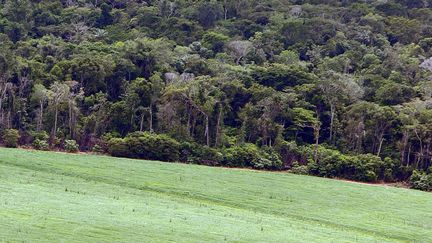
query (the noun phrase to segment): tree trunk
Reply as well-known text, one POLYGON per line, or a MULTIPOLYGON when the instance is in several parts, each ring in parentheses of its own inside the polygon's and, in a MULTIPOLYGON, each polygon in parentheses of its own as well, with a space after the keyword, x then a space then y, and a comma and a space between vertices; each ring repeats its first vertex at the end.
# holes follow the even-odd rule
POLYGON ((189 108, 187 108, 188 113, 187 128, 187 132, 188 136, 191 136, 191 112, 189 108))
POLYGON ((406 167, 409 167, 410 161, 411 146, 410 144, 408 151, 407 162, 406 167))
MULTIPOLYGON (((376 151, 377 151, 377 156, 379 156, 381 152, 383 142, 384 138, 384 132, 382 132, 385 130, 382 130, 382 131, 378 136, 377 140, 378 144, 377 144, 378 147, 376 151)), ((376 144, 376 142, 374 142, 375 144, 376 144)), ((375 145, 373 145, 375 146, 377 145, 375 145)))
POLYGON ((55 110, 55 114, 54 125, 53 136, 56 137, 57 125, 58 112, 58 108, 56 105, 55 110))
POLYGON ((330 110, 331 114, 330 121, 330 134, 329 139, 331 144, 332 143, 333 137, 333 130, 334 122, 335 112, 335 108, 334 104, 330 104, 330 110))
POLYGON ((361 121, 358 126, 357 129, 355 136, 357 137, 355 143, 355 148, 357 152, 358 153, 362 153, 362 148, 364 132, 364 125, 363 121, 361 121))
POLYGON ((384 139, 385 138, 381 138, 378 149, 377 154, 378 158, 380 155, 380 154, 382 146, 384 139))
POLYGON ((427 141, 426 150, 426 163, 424 160, 422 163, 423 168, 428 168, 428 163, 429 165, 428 159, 430 162, 430 144, 431 146, 430 140, 427 141))
POLYGON ((221 126, 222 110, 222 106, 220 103, 219 107, 219 111, 217 120, 216 129, 215 146, 216 147, 218 147, 220 142, 221 136, 221 126))
POLYGON ((153 112, 152 107, 154 106, 150 105, 149 110, 150 117, 149 126, 150 133, 153 133, 153 112))
POLYGON ((236 65, 239 65, 241 60, 243 57, 244 56, 241 56, 237 58, 236 61, 236 65))
POLYGON ((225 20, 227 20, 227 14, 228 10, 227 5, 227 1, 224 1, 223 5, 224 19, 225 20))
POLYGON ((7 82, 3 80, 2 82, 4 82, 4 86, 2 88, 1 86, 0 101, 0 124, 4 125, 5 124, 4 117, 3 101, 6 97, 7 92, 8 88, 8 83, 5 83, 7 82))
POLYGON ((140 126, 140 132, 144 131, 143 130, 144 116, 144 112, 141 113, 140 126))
POLYGON ((190 136, 194 136, 195 132, 196 125, 196 121, 197 121, 195 116, 192 117, 191 129, 190 136))
POLYGON ((315 123, 312 127, 314 131, 315 144, 314 153, 314 159, 315 163, 317 162, 318 158, 318 149, 320 133, 321 123, 319 119, 320 117, 318 107, 316 110, 316 117, 317 121, 315 123))
POLYGON ((8 129, 12 127, 11 115, 11 111, 9 109, 7 116, 7 127, 8 129))
POLYGON ((401 156, 401 163, 402 165, 405 164, 405 157, 406 149, 408 142, 408 133, 409 132, 405 131, 403 133, 402 143, 401 156))
POLYGON ((68 106, 69 110, 69 128, 71 137, 73 140, 74 135, 73 134, 72 122, 73 118, 72 115, 73 117, 72 106, 70 99, 68 103, 69 107, 68 106))
POLYGON ((209 118, 206 114, 206 126, 205 130, 206 142, 207 146, 210 146, 209 127, 209 118))
POLYGON ((134 126, 134 111, 135 103, 134 103, 131 108, 131 112, 130 123, 130 125, 133 132, 134 126))
POLYGON ((320 128, 320 122, 317 122, 317 124, 313 126, 314 132, 315 143, 314 150, 314 159, 315 163, 317 162, 318 158, 318 148, 319 144, 320 128))
POLYGON ((0 125, 4 123, 4 113, 2 105, 3 101, 3 98, 0 98, 0 125))
POLYGON ((37 126, 37 131, 40 131, 42 127, 43 121, 43 100, 41 100, 40 103, 40 109, 39 120, 37 126))
POLYGON ((420 151, 419 156, 416 162, 416 169, 417 169, 419 161, 421 160, 419 159, 422 159, 424 155, 423 148, 423 142, 419 135, 418 134, 417 130, 415 128, 414 131, 418 140, 419 140, 420 147, 420 151))

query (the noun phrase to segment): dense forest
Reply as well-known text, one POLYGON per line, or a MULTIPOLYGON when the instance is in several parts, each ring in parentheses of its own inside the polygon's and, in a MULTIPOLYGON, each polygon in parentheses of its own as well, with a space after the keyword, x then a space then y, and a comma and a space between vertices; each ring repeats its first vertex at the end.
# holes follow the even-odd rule
POLYGON ((414 188, 432 191, 432 0, 219 0, 148 0, 0 0, 0 133, 5 146, 32 146, 37 149, 64 149, 68 151, 92 151, 126 157, 274 170, 291 170, 296 173, 369 181, 409 181, 414 188))

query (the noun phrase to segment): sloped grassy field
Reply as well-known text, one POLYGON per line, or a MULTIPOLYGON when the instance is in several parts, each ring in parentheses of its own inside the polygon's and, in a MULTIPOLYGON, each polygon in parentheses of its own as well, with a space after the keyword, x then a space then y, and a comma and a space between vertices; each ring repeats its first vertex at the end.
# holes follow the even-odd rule
POLYGON ((406 241, 432 242, 432 193, 379 186, 372 186, 319 178, 281 173, 262 172, 135 160, 88 155, 78 155, 0 148, 0 241, 11 242, 101 242, 105 241, 128 242, 164 242, 168 241, 185 242, 257 241, 276 242, 391 242, 406 241))

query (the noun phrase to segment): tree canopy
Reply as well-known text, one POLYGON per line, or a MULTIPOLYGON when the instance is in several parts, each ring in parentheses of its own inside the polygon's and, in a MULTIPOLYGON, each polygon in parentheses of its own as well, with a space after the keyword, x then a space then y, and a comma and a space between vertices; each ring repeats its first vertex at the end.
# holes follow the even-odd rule
POLYGON ((313 0, 237 0, 233 1, 211 0, 153 0, 149 1, 119 0, 0 0, 0 132, 13 128, 21 133, 20 144, 31 144, 36 133, 47 132, 51 148, 62 147, 66 140, 76 140, 81 150, 107 146, 110 139, 135 138, 134 131, 158 134, 198 146, 208 155, 210 150, 232 153, 230 158, 246 154, 261 156, 260 168, 291 168, 295 165, 309 166, 311 174, 330 151, 348 156, 362 156, 359 164, 378 159, 391 175, 386 175, 374 167, 378 180, 406 180, 415 169, 417 179, 431 174, 432 144, 430 130, 432 126, 432 8, 431 1, 313 0), (267 166, 268 160, 276 158, 283 161, 277 166, 267 166), (235 147, 242 147, 241 151, 232 152, 235 147))

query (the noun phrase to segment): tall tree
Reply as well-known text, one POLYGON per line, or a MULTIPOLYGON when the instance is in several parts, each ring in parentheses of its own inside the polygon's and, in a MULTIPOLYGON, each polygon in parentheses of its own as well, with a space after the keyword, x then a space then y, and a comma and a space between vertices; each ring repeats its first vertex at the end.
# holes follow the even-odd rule
POLYGON ((45 105, 48 100, 50 95, 49 90, 45 88, 46 87, 41 84, 36 84, 33 89, 32 99, 39 104, 39 113, 37 117, 37 123, 36 130, 39 131, 43 128, 44 109, 45 105))
POLYGON ((55 82, 50 86, 49 99, 50 105, 54 111, 54 124, 52 130, 52 138, 55 138, 56 136, 57 131, 58 127, 58 115, 60 107, 62 103, 67 101, 68 99, 69 91, 69 87, 67 84, 63 83, 55 82))

